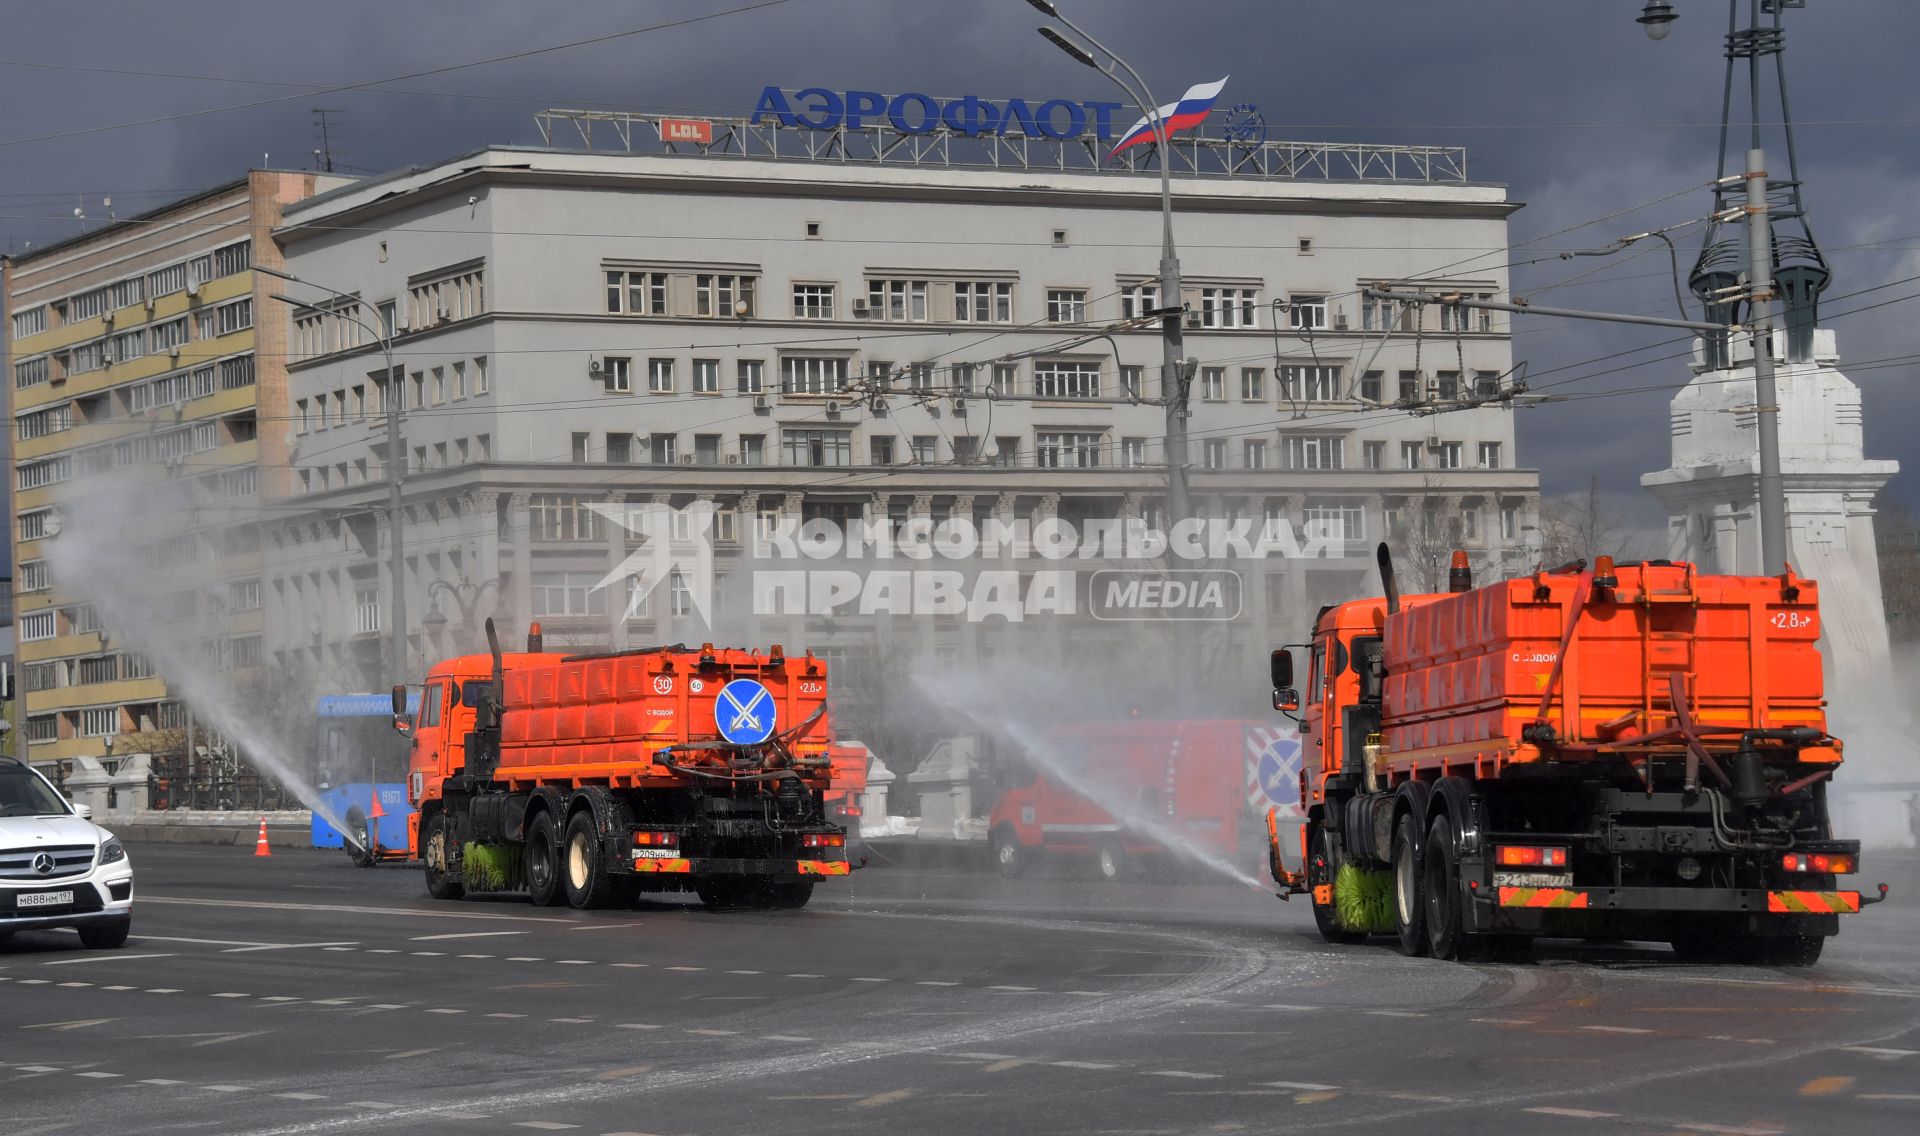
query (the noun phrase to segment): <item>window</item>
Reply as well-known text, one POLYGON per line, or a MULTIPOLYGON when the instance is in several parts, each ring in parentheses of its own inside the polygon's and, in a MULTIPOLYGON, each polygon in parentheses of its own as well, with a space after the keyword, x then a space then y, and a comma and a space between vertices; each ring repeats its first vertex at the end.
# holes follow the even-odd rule
POLYGON ((935 463, 938 459, 937 437, 929 435, 916 435, 911 438, 911 461, 916 464, 926 465, 935 463))
POLYGON ((764 436, 757 434, 740 435, 739 442, 741 464, 757 466, 765 463, 764 436))
POLYGON ((103 287, 71 296, 68 301, 65 321, 70 324, 97 317, 106 310, 107 292, 103 287))
POLYGON ((488 365, 488 359, 484 357, 478 357, 474 360, 475 368, 475 393, 481 396, 490 392, 490 381, 488 365))
POLYGON ((1144 455, 1145 439, 1141 437, 1122 437, 1119 448, 1119 464, 1126 468, 1139 468, 1145 464, 1144 455))
POLYGON ((1338 435, 1295 435, 1286 435, 1283 442, 1287 468, 1295 470, 1336 470, 1344 468, 1344 439, 1338 435))
POLYGON ((688 583, 683 574, 677 569, 670 571, 669 582, 670 613, 677 618, 691 615, 693 611, 692 594, 688 583))
POLYGON ((1289 318, 1292 326, 1296 329, 1324 330, 1328 328, 1328 311, 1327 298, 1323 295, 1295 295, 1290 298, 1289 309, 1289 318))
POLYGON ((24 540, 42 539, 48 535, 48 523, 53 511, 48 508, 34 511, 21 513, 18 519, 19 539, 24 540))
POLYGON ((1016 390, 1018 369, 1016 364, 995 363, 992 367, 990 384, 988 389, 989 393, 1003 396, 1012 394, 1016 390))
POLYGON ((1043 468, 1096 468, 1099 464, 1099 455, 1102 444, 1102 434, 1095 432, 1042 431, 1036 434, 1036 464, 1043 468))
POLYGON ((1439 309, 1440 313, 1440 329, 1444 331, 1465 332, 1474 330, 1474 320, 1471 310, 1455 304, 1442 304, 1439 309))
POLYGON ((607 311, 612 314, 651 315, 667 315, 667 274, 659 272, 621 271, 607 271, 606 276, 607 311))
POLYGON ((1100 363, 1090 361, 1044 361, 1036 363, 1034 377, 1034 394, 1036 398, 1081 399, 1093 399, 1101 396, 1100 363))
POLYGON ((1385 456, 1386 442, 1377 440, 1363 441, 1364 467, 1370 470, 1379 470, 1385 468, 1385 456))
POLYGON ((871 437, 869 442, 870 448, 870 464, 877 466, 886 466, 894 464, 894 437, 882 435, 871 437))
POLYGON ((120 712, 118 707, 107 707, 103 708, 89 708, 81 710, 81 735, 85 737, 105 737, 118 735, 120 731, 120 712))
POLYGON ((1513 505, 1503 505, 1500 510, 1501 537, 1503 541, 1510 542, 1517 540, 1519 531, 1519 515, 1518 508, 1513 505))
POLYGON ((1142 397, 1142 387, 1144 372, 1144 368, 1140 366, 1121 366, 1120 371, 1121 394, 1126 398, 1137 400, 1142 397))
POLYGON ((1303 527, 1309 540, 1322 537, 1352 542, 1360 542, 1366 540, 1364 507, 1360 504, 1341 501, 1317 501, 1309 499, 1303 511, 1303 527))
POLYGON ((1437 468, 1446 469, 1456 469, 1463 467, 1462 455, 1463 445, 1459 442, 1443 442, 1435 449, 1436 457, 1435 464, 1437 468))
POLYGON ((1360 397, 1364 400, 1376 403, 1382 401, 1383 385, 1383 373, 1378 371, 1368 371, 1363 373, 1360 383, 1359 391, 1360 397))
POLYGON ((536 572, 532 574, 531 591, 532 612, 535 616, 562 617, 606 616, 606 590, 598 587, 601 574, 589 572, 536 572))
POLYGON ((1243 367, 1240 373, 1240 396, 1242 400, 1256 402, 1264 400, 1264 369, 1255 367, 1243 367))
POLYGON ((929 392, 934 388, 935 366, 930 362, 918 362, 910 365, 908 376, 909 382, 909 389, 919 392, 929 392))
POLYGON ((572 432, 571 437, 571 461, 576 464, 586 464, 589 459, 590 442, 591 434, 584 432, 572 432))
POLYGON ((842 466, 852 464, 852 432, 844 430, 803 429, 784 429, 782 433, 783 461, 789 466, 842 466))
POLYGON ((751 276, 724 274, 697 274, 695 280, 695 314, 702 317, 749 319, 754 313, 755 278, 751 276))
POLYGON ((26 663, 21 666, 20 672, 21 683, 27 693, 56 689, 60 686, 61 667, 54 663, 26 663))
POLYGON ((18 590, 23 593, 48 590, 52 585, 52 575, 49 562, 44 561, 22 562, 18 567, 18 573, 16 582, 18 590))
POLYGON ((1225 368, 1215 367, 1201 368, 1200 379, 1202 401, 1225 401, 1225 368))
POLYGON ((25 614, 19 617, 20 638, 24 642, 48 640, 56 637, 57 628, 56 613, 50 610, 25 614))
POLYGON ((988 323, 1012 323, 1012 284, 1008 282, 963 282, 954 284, 955 304, 955 320, 959 322, 988 323))
POLYGON ((677 457, 677 434, 656 433, 649 437, 650 461, 656 464, 673 464, 677 457))
POLYGON ((793 317, 797 319, 809 319, 828 320, 835 318, 834 303, 836 286, 832 284, 806 284, 796 283, 793 287, 793 317))
POLYGON ((27 310, 14 313, 12 320, 12 338, 18 339, 44 332, 47 326, 47 307, 43 304, 27 310))
POLYGON ((185 290, 187 283, 187 265, 184 262, 156 270, 148 274, 147 287, 148 296, 154 299, 185 290))
POLYGON ((1218 470, 1226 467, 1227 443, 1225 439, 1215 438, 1203 439, 1203 468, 1210 470, 1218 470))
POLYGON ((1477 464, 1480 468, 1491 469, 1502 468, 1501 455, 1501 444, 1497 442, 1480 442, 1477 447, 1477 464))
POLYGON ((1366 331, 1387 330, 1391 327, 1393 302, 1388 300, 1366 297, 1362 300, 1362 329, 1366 331))
POLYGON ((1458 400, 1460 395, 1460 376, 1458 372, 1448 371, 1441 371, 1436 373, 1436 397, 1439 402, 1453 402, 1458 400))
POLYGON ((249 466, 237 470, 227 471, 221 475, 221 495, 228 498, 252 496, 257 493, 257 467, 249 466))
POLYGON ((244 241, 215 249, 212 255, 212 271, 211 278, 218 278, 246 271, 250 266, 250 243, 244 241))
POLYGON ((1341 396, 1341 368, 1337 366, 1289 365, 1280 368, 1281 396, 1289 401, 1325 402, 1338 400, 1341 396))
POLYGON ((147 353, 147 331, 144 327, 116 334, 110 338, 107 359, 108 363, 124 362, 139 358, 147 353))
POLYGON ((219 361, 217 365, 219 387, 223 390, 232 390, 253 386, 255 382, 254 356, 246 355, 219 361))
POLYGON ((1477 399, 1485 400, 1498 399, 1500 392, 1500 375, 1496 372, 1480 371, 1474 373, 1473 386, 1473 396, 1477 399))
POLYGON ((957 435, 951 438, 954 463, 960 465, 979 464, 979 438, 971 435, 957 435))
POLYGON ((72 349, 66 368, 69 374, 78 375, 102 369, 109 364, 109 349, 106 339, 78 345, 72 349))
POLYGON ((438 366, 431 368, 431 382, 432 404, 437 406, 443 404, 446 400, 446 389, 444 368, 438 366))
POLYGON ((214 312, 215 324, 214 334, 222 336, 252 327, 253 323, 251 297, 217 307, 214 312))
POLYGON ((1255 439, 1244 441, 1243 447, 1244 468, 1251 470, 1262 470, 1267 468, 1267 441, 1255 439))
POLYGON ((1052 289, 1047 292, 1047 319, 1053 323, 1080 323, 1086 320, 1087 293, 1083 290, 1075 289, 1052 289))
POLYGON ((47 383, 51 377, 50 358, 44 357, 26 360, 15 364, 15 384, 17 389, 27 388, 47 383))
POLYGON ((950 366, 951 387, 953 394, 972 394, 975 390, 976 365, 969 363, 955 363, 950 366))
POLYGON ((423 330, 440 322, 462 320, 482 314, 485 310, 484 271, 476 268, 409 287, 410 327, 414 330, 423 330))
POLYGON ((211 365, 194 369, 190 375, 190 397, 198 398, 211 396, 215 392, 217 367, 211 365))
POLYGON ((1201 327, 1212 329, 1251 328, 1257 326, 1257 290, 1248 288, 1203 288, 1202 293, 1201 327))
POLYGON ((1480 529, 1481 510, 1476 506, 1461 509, 1458 515, 1459 532, 1463 540, 1476 543, 1481 540, 1480 529))
POLYGON ((59 715, 55 714, 28 716, 26 723, 26 735, 29 743, 53 742, 59 740, 59 715))
POLYGON ((228 610, 233 612, 259 610, 262 606, 262 596, 260 580, 256 578, 231 581, 228 585, 228 610))
POLYGON ((781 358, 781 390, 784 395, 821 395, 841 393, 845 390, 848 371, 848 361, 845 357, 801 356, 789 355, 781 358))
POLYGON ((50 459, 32 462, 23 462, 16 467, 16 489, 29 490, 68 480, 71 475, 71 455, 61 455, 50 459))
POLYGON ((1422 467, 1422 442, 1402 442, 1400 446, 1401 458, 1401 469, 1417 469, 1422 467))
POLYGON ((478 434, 475 439, 480 460, 485 461, 491 459, 492 455, 490 434, 478 434))
POLYGON ((740 360, 737 364, 737 382, 738 392, 744 394, 758 394, 764 392, 764 365, 762 360, 740 360))
POLYGON ((117 681, 119 677, 119 658, 112 655, 77 659, 75 685, 83 685, 117 681))
POLYGON ((1398 371, 1397 382, 1397 398, 1400 403, 1411 404, 1423 401, 1419 371, 1398 371))
POLYGON ((703 394, 719 394, 719 361, 712 359, 694 359, 692 363, 693 392, 703 394))
POLYGON ((920 322, 929 319, 928 293, 929 283, 925 280, 880 279, 868 281, 867 313, 871 318, 891 322, 920 322))
POLYGON ((992 465, 1003 467, 1013 467, 1019 464, 1020 438, 1013 436, 995 436, 995 449, 992 465))
POLYGON ((624 432, 608 433, 605 437, 605 460, 607 464, 629 464, 632 459, 632 433, 624 432))
POLYGON ((601 541, 605 540, 604 519, 588 507, 593 497, 555 494, 535 494, 530 498, 529 511, 532 539, 543 541, 601 541))
POLYGON ((720 463, 720 436, 713 434, 695 434, 694 460, 697 465, 716 465, 720 463))
POLYGON ((397 333, 397 305, 395 301, 382 301, 376 307, 376 318, 383 334, 390 339, 397 333))
POLYGON ((68 430, 72 427, 71 403, 63 403, 55 406, 22 414, 16 419, 16 437, 20 440, 29 440, 68 430))
POLYGON ((154 325, 151 329, 150 351, 155 354, 167 352, 188 342, 188 320, 184 316, 177 319, 154 325))
POLYGON ((615 357, 609 356, 602 361, 603 382, 607 393, 632 393, 631 365, 632 361, 630 357, 615 357))
POLYGON ((670 393, 674 390, 673 359, 655 358, 649 360, 648 391, 655 394, 670 393))
POLYGON ((1122 309, 1122 318, 1128 320, 1142 318, 1159 307, 1159 291, 1157 283, 1142 283, 1123 287, 1121 291, 1122 309))

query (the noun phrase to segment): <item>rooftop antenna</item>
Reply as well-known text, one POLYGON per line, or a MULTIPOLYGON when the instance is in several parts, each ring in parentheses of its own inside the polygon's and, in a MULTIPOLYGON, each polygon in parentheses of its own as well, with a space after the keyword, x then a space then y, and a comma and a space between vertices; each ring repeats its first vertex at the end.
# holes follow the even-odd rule
POLYGON ((112 200, 110 196, 105 196, 103 199, 103 206, 108 216, 110 223, 118 220, 113 210, 112 200))
POLYGON ((314 151, 317 171, 332 173, 334 169, 334 156, 331 148, 329 115, 338 116, 346 113, 343 108, 334 108, 314 107, 312 112, 320 146, 314 151))

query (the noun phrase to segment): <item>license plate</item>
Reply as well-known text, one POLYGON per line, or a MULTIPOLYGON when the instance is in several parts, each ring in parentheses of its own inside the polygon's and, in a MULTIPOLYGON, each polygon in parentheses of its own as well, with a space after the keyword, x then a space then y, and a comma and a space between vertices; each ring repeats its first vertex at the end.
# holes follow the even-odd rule
POLYGON ((1563 873, 1541 872, 1494 872, 1494 883, 1496 887, 1524 887, 1567 888, 1572 886, 1572 877, 1570 872, 1563 873))
POLYGON ((21 909, 70 905, 74 902, 74 891, 66 891, 19 894, 16 898, 17 907, 21 909))

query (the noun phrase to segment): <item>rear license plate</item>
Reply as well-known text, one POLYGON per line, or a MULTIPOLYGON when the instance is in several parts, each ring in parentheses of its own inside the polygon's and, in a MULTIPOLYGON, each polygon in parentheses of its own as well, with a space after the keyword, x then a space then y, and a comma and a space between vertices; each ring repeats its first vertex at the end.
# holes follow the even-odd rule
POLYGON ((1571 873, 1533 872, 1494 872, 1494 887, 1524 887, 1567 888, 1572 886, 1571 873))
POLYGON ((74 891, 66 891, 19 894, 16 898, 17 907, 21 909, 71 905, 74 901, 74 891))

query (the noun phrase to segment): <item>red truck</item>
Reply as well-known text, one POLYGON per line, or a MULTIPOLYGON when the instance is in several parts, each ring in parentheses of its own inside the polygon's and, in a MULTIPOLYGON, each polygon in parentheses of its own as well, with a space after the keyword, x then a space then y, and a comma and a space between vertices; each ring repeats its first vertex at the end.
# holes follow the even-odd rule
POLYGON ((1668 941, 1683 958, 1812 965, 1843 916, 1880 899, 1837 884, 1860 867, 1860 842, 1834 836, 1826 791, 1842 760, 1842 742, 1826 733, 1816 584, 1787 570, 1773 577, 1710 576, 1682 562, 1576 564, 1473 588, 1464 555, 1455 555, 1448 594, 1398 597, 1385 545, 1378 549, 1384 595, 1326 607, 1315 622, 1303 694, 1295 690, 1291 649, 1272 652, 1275 709, 1304 711, 1302 874, 1286 870, 1274 835, 1271 868, 1287 894, 1310 894, 1318 931, 1331 942, 1357 942, 1375 931, 1396 934, 1405 953, 1449 958, 1526 944, 1539 935, 1668 941))
POLYGON ((996 866, 1003 875, 1017 878, 1040 856, 1089 857, 1102 879, 1119 879, 1134 867, 1162 860, 1171 841, 1236 862, 1256 857, 1262 842, 1256 814, 1248 803, 1248 768, 1252 746, 1270 747, 1277 731, 1258 721, 1137 720, 1077 725, 1050 730, 1045 760, 1015 762, 1014 783, 1001 795, 990 814, 989 830, 996 866))
POLYGON ((823 807, 831 776, 826 663, 816 657, 732 649, 664 647, 595 655, 544 653, 538 624, 533 625, 526 653, 502 655, 490 620, 486 628, 491 653, 447 659, 430 668, 416 715, 408 717, 406 687, 393 688, 394 725, 411 738, 409 852, 424 863, 428 891, 440 900, 475 891, 525 890, 535 904, 586 908, 629 901, 639 892, 693 890, 706 906, 800 907, 808 903, 817 879, 848 875, 844 828, 829 822, 823 807))

